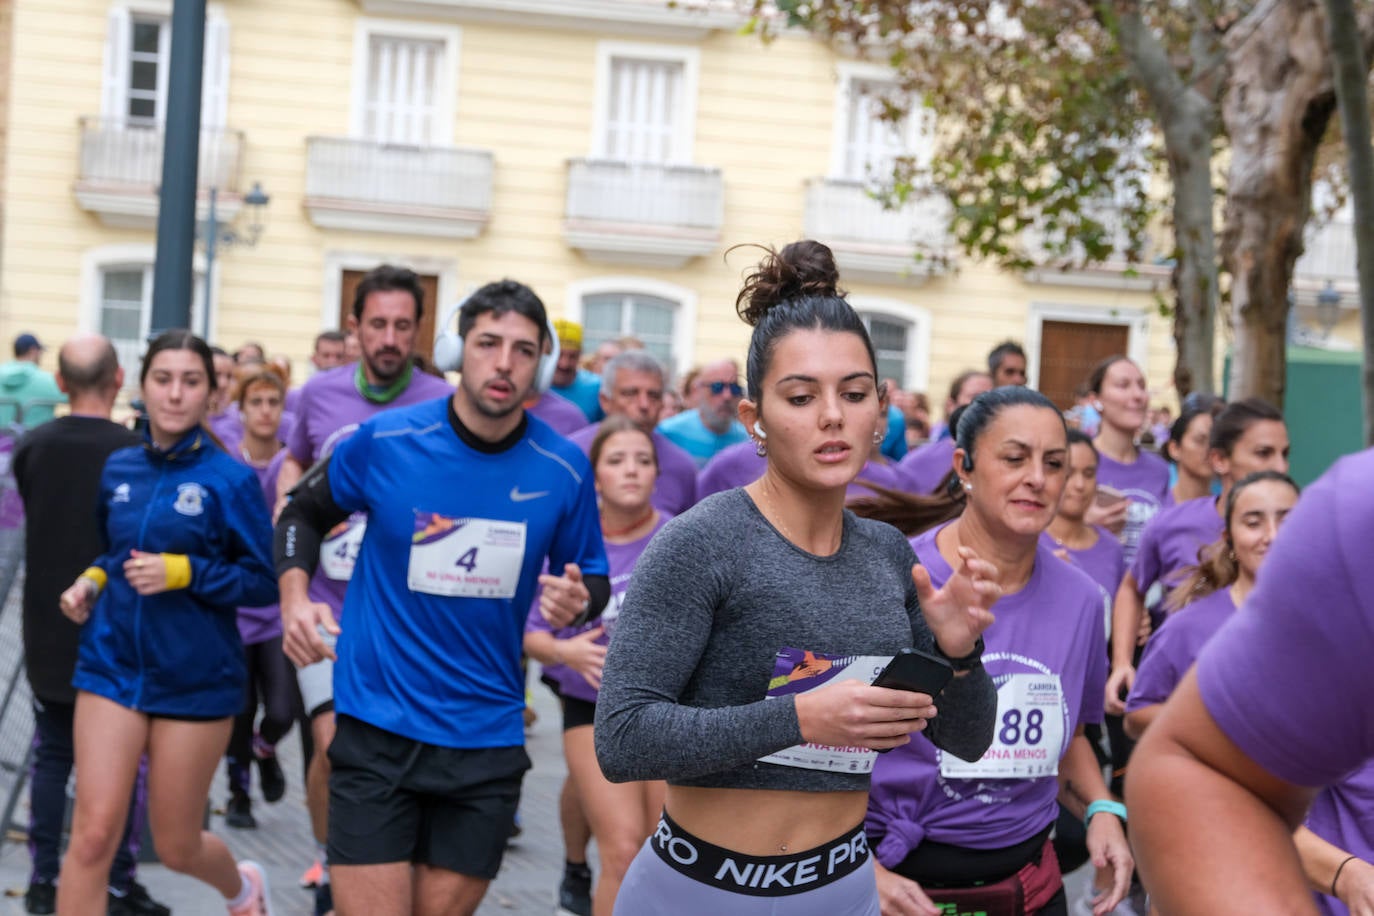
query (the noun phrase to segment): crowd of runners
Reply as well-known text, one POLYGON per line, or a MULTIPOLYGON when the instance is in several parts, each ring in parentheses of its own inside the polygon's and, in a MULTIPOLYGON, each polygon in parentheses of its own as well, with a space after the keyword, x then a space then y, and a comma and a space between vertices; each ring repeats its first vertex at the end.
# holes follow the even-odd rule
POLYGON ((735 304, 752 333, 744 360, 707 363, 681 381, 632 338, 584 351, 581 327, 551 318, 532 289, 510 279, 488 283, 442 317, 432 354, 416 352, 425 298, 415 273, 383 265, 362 278, 345 331, 320 334, 305 384, 252 344, 227 353, 182 330, 157 336, 138 367, 120 367, 108 340, 82 335, 62 345, 57 378, 70 409, 21 438, 12 465, 26 509, 25 652, 36 708, 29 913, 166 915, 135 877, 136 842, 146 817, 161 861, 218 889, 235 916, 272 912, 263 868, 235 860, 201 818, 222 760, 226 825, 254 829, 253 796, 280 802, 288 784, 275 750, 298 723, 314 849, 300 851, 319 915, 468 914, 476 910, 519 823, 531 661, 560 702, 567 775, 558 807, 566 861, 553 908, 572 916, 806 913, 892 915, 1374 911, 1374 704, 1367 703, 1371 623, 1360 555, 1374 526, 1374 454, 1345 458, 1304 497, 1287 474, 1289 439, 1282 413, 1263 401, 1189 397, 1172 423, 1154 410, 1143 370, 1122 354, 1097 364, 1068 412, 1027 386, 1027 354, 1009 341, 955 379, 937 424, 920 398, 879 378, 873 345, 823 243, 804 241, 761 253, 735 304), (137 371, 142 411, 136 432, 109 420, 127 371, 137 371), (1061 875, 1091 862, 1090 894, 1070 900, 1061 875), (77 792, 64 854, 65 786, 74 766, 77 792))

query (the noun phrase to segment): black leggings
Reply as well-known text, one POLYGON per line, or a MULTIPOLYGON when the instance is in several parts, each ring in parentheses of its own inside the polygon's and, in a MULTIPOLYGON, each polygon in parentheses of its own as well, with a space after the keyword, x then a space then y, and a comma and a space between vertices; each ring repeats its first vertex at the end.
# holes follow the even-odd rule
POLYGON ((256 730, 267 744, 275 744, 288 733, 292 725, 301 715, 302 703, 293 666, 282 650, 282 638, 278 636, 263 642, 244 647, 249 675, 245 708, 235 719, 228 750, 231 767, 235 762, 246 767, 253 755, 252 742, 257 711, 260 702, 263 709, 263 716, 256 730))

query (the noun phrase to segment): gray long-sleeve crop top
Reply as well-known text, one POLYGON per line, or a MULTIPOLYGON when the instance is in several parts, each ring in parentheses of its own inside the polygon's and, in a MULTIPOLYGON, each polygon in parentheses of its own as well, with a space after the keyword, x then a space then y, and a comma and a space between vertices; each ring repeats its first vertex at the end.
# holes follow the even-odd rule
MULTIPOLYGON (((780 536, 741 488, 711 496, 663 528, 639 559, 612 637, 597 705, 594 742, 603 770, 611 781, 659 779, 686 786, 816 791, 867 790, 868 775, 780 766, 758 759, 803 742, 792 697, 765 698, 778 650, 791 648, 837 656, 890 655, 909 645, 931 652, 935 642, 921 612, 910 572, 915 558, 908 541, 893 527, 845 512, 841 545, 833 556, 820 557, 804 552, 780 536)), ((991 744, 997 694, 982 667, 951 681, 938 700, 939 714, 915 740, 928 740, 963 759, 978 759, 991 744)))

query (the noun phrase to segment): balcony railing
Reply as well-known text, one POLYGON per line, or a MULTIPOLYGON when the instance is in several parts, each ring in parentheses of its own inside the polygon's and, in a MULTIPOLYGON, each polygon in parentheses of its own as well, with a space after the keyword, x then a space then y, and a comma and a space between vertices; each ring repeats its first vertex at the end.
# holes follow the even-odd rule
MULTIPOLYGON (((89 116, 81 118, 78 174, 74 189, 78 204, 110 226, 149 228, 156 223, 165 133, 161 123, 89 116)), ((202 129, 199 141, 198 186, 202 193, 199 209, 204 210, 207 188, 217 187, 220 217, 231 218, 239 206, 240 165, 245 137, 239 130, 202 129)))
MULTIPOLYGON (((81 140, 79 182, 86 186, 128 190, 155 194, 160 184, 165 133, 162 124, 111 118, 83 117, 80 121, 81 140)), ((245 137, 239 130, 205 129, 201 131, 199 147, 198 182, 201 188, 216 187, 224 195, 238 192, 240 160, 245 137)))
POLYGON ((1336 287, 1357 289, 1356 256, 1353 221, 1348 215, 1339 215, 1324 224, 1309 230, 1305 243, 1304 253, 1296 262, 1294 270, 1294 282, 1319 286, 1330 280, 1336 287))
POLYGON ((805 232, 807 236, 824 241, 831 247, 841 268, 846 274, 863 273, 879 275, 878 279, 920 279, 937 270, 947 244, 948 204, 942 197, 931 196, 909 201, 900 207, 888 208, 871 191, 867 184, 859 180, 816 178, 806 183, 805 232))
POLYGON ((1160 239, 1147 229, 1142 241, 1143 247, 1132 262, 1129 252, 1131 240, 1116 203, 1106 202, 1087 205, 1082 212, 1103 226, 1106 237, 1103 241, 1111 246, 1112 252, 1104 260, 1087 263, 1085 246, 1070 237, 1066 250, 1048 244, 1046 233, 1038 228, 1027 229, 1022 236, 1028 257, 1044 265, 1027 271, 1024 277, 1030 282, 1061 285, 1140 290, 1156 289, 1167 280, 1171 268, 1163 256, 1165 251, 1160 239))
POLYGON ((598 260, 673 267, 713 250, 719 241, 724 215, 724 188, 721 170, 707 167, 572 158, 568 163, 565 235, 569 245, 598 260))

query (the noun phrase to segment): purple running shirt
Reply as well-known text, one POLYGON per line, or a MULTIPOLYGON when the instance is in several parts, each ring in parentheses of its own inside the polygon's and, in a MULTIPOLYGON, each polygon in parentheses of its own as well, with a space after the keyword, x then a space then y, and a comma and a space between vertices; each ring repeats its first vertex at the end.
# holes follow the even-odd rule
MULTIPOLYGON (((676 515, 685 511, 697 502, 697 469, 694 461, 688 453, 655 429, 652 434, 658 462, 658 473, 651 501, 654 508, 676 515)), ((590 457, 591 444, 600 428, 600 423, 584 426, 566 437, 590 457)))
POLYGON ((588 425, 586 417, 580 408, 565 398, 553 392, 544 392, 534 404, 526 407, 526 412, 539 418, 560 435, 570 438, 572 433, 582 429, 588 425))
POLYGON ((1202 701, 1220 729, 1254 761, 1279 778, 1300 786, 1333 785, 1374 756, 1374 639, 1374 567, 1368 552, 1374 541, 1374 449, 1340 459, 1302 495, 1271 546, 1242 612, 1234 615, 1201 653, 1196 669, 1202 701))
MULTIPOLYGON (((285 444, 292 457, 307 469, 330 454, 338 444, 353 434, 362 422, 390 408, 411 405, 452 395, 454 389, 444 380, 417 370, 413 372, 410 383, 395 399, 385 404, 367 401, 355 387, 356 363, 318 372, 300 388, 297 420, 285 444)), ((346 589, 366 527, 366 514, 356 513, 327 534, 320 546, 320 564, 310 583, 308 593, 311 600, 328 604, 337 619, 341 613, 346 589)))
POLYGON ((1051 548, 1051 552, 1062 550, 1105 591, 1109 599, 1113 599, 1125 574, 1124 552, 1120 543, 1111 532, 1099 527, 1093 527, 1098 536, 1093 546, 1081 549, 1062 547, 1046 532, 1041 534, 1041 543, 1051 548))
POLYGON ((1134 683, 1126 702, 1126 711, 1130 712, 1164 702, 1172 693, 1207 643, 1237 610, 1227 587, 1196 600, 1168 616, 1146 645, 1134 683))
MULTIPOLYGON (((697 497, 699 501, 710 495, 750 484, 761 477, 767 465, 766 458, 758 456, 755 443, 749 441, 728 446, 720 451, 701 471, 697 481, 697 497)), ((892 489, 904 489, 895 464, 868 460, 854 481, 846 487, 846 500, 875 496, 874 492, 861 484, 865 480, 892 489)))
MULTIPOLYGON (((1304 824, 1319 837, 1366 862, 1374 861, 1374 793, 1374 761, 1367 762, 1340 782, 1321 791, 1314 800, 1304 824)), ((1331 916, 1348 916, 1349 910, 1340 900, 1318 892, 1315 896, 1320 911, 1331 916)))
MULTIPOLYGON (((237 624, 243 645, 255 645, 282 635, 282 622, 279 602, 260 607, 239 607, 237 613, 237 624)), ((276 500, 277 479, 283 462, 287 455, 287 449, 281 448, 266 464, 260 465, 247 462, 237 448, 233 454, 254 471, 260 484, 270 514, 276 500)))
POLYGON ((1100 453, 1097 481, 1125 494, 1130 502, 1127 512, 1126 523, 1120 537, 1128 566, 1133 563, 1143 530, 1147 524, 1163 506, 1169 493, 1169 474, 1167 462, 1154 453, 1141 449, 1135 462, 1128 464, 1120 463, 1100 453))
MULTIPOLYGON (((873 773, 866 827, 879 861, 890 868, 900 862, 925 839, 973 849, 997 849, 1025 841, 1055 821, 1058 815, 1056 767, 1078 726, 1102 721, 1107 658, 1101 589, 1086 574, 1039 544, 1030 581, 1020 591, 1000 598, 993 609, 997 619, 984 633, 983 663, 998 688, 997 728, 992 747, 977 764, 965 764, 939 751, 922 735, 913 736, 912 742, 878 757, 873 773), (945 775, 944 770, 968 775, 945 775)), ((943 586, 953 572, 937 549, 935 539, 942 526, 911 539, 913 547, 937 588, 943 586)))
POLYGON ((1147 524, 1142 533, 1131 570, 1139 592, 1144 593, 1157 581, 1169 589, 1181 580, 1181 571, 1199 563, 1198 553, 1200 549, 1220 539, 1223 535, 1224 521, 1217 510, 1217 497, 1205 496, 1163 509, 1147 524))
MULTIPOLYGON (((607 630, 595 641, 603 646, 608 643, 635 565, 652 538, 673 516, 660 511, 660 519, 649 534, 633 542, 619 544, 606 541, 605 546, 610 573, 611 597, 600 618, 578 628, 564 628, 554 631, 539 611, 539 599, 543 589, 537 589, 525 622, 525 632, 553 632, 556 639, 566 639, 600 626, 607 630)), ((565 665, 551 665, 543 668, 543 673, 557 683, 560 694, 593 703, 597 702, 598 692, 580 673, 565 665)))
POLYGON ((902 488, 909 492, 920 495, 932 493, 946 475, 951 471, 956 442, 952 437, 946 437, 919 447, 904 457, 897 466, 897 472, 902 484, 902 488))
POLYGON ((243 429, 241 416, 237 404, 232 404, 222 412, 211 416, 206 419, 205 424, 215 436, 223 445, 228 454, 232 456, 237 456, 239 446, 243 438, 243 429))

